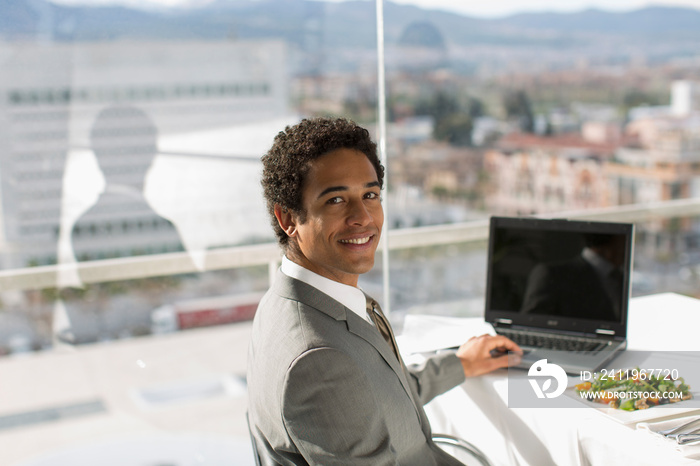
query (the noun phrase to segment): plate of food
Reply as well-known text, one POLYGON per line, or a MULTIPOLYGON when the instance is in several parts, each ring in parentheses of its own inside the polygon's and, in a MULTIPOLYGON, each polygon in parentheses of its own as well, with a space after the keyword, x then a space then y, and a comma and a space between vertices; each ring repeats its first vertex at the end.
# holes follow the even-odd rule
POLYGON ((700 395, 692 391, 690 385, 677 369, 662 369, 654 370, 637 367, 615 370, 602 370, 591 375, 590 379, 576 384, 566 390, 566 394, 626 424, 673 416, 692 411, 700 410, 700 395))

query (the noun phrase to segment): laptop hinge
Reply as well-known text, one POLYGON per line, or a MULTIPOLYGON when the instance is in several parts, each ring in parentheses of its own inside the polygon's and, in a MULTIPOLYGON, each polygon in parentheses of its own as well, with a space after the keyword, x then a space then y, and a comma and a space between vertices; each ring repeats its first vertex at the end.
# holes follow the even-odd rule
POLYGON ((495 321, 497 324, 510 325, 513 323, 512 319, 500 318, 495 319, 495 321))
POLYGON ((596 329, 595 333, 598 334, 615 336, 615 332, 614 330, 602 329, 596 329))

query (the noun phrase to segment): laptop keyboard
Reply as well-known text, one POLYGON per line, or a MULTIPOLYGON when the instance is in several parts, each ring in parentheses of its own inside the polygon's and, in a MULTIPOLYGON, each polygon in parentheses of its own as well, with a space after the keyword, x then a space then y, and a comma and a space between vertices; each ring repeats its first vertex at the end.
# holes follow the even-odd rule
POLYGON ((498 328, 498 333, 509 338, 522 347, 539 348, 575 352, 583 352, 595 354, 607 346, 607 341, 604 341, 564 335, 556 335, 556 336, 510 329, 504 329, 498 328))

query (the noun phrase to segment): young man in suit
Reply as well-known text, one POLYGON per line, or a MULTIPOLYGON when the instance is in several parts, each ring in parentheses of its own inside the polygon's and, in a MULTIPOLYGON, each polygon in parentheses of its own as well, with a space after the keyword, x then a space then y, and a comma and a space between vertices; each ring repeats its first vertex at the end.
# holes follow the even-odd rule
POLYGON ((491 350, 519 352, 518 346, 503 336, 483 336, 469 340, 455 352, 440 353, 419 367, 406 367, 397 352, 390 331, 386 332, 380 310, 373 311, 374 302, 357 287, 359 275, 372 269, 383 222, 381 199, 384 171, 367 130, 346 119, 310 119, 279 132, 270 151, 263 158, 263 187, 272 223, 285 256, 274 283, 261 302, 254 321, 248 365, 249 424, 258 449, 278 464, 425 465, 461 464, 432 443, 430 427, 422 406, 434 397, 462 383, 465 378, 508 366, 508 356, 492 357, 491 350))

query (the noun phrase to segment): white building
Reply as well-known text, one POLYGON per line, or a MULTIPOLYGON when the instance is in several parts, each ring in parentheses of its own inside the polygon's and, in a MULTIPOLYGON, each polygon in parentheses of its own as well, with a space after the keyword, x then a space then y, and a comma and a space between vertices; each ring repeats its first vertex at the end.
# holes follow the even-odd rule
MULTIPOLYGON (((53 44, 0 44, 0 61, 3 71, 0 75, 0 193, 1 200, 0 269, 19 268, 34 264, 47 264, 65 261, 66 252, 57 246, 70 240, 73 221, 87 209, 105 187, 105 180, 96 169, 89 134, 98 113, 107 107, 126 106, 140 109, 154 124, 159 147, 165 139, 176 140, 180 135, 278 119, 287 115, 287 81, 285 48, 281 42, 121 42, 53 44)), ((110 171, 121 172, 120 184, 144 187, 144 181, 144 161, 120 157, 112 158, 110 171)), ((159 235, 155 227, 132 230, 154 244, 151 252, 160 252, 159 235)), ((182 151, 170 144, 168 149, 180 157, 195 158, 201 154, 182 151)), ((123 131, 127 121, 112 128, 117 140, 131 136, 123 131)), ((109 249, 109 233, 95 228, 99 240, 109 249)), ((222 155, 242 155, 239 147, 231 146, 222 155)), ((152 184, 146 190, 158 191, 152 184)))
POLYGON ((671 93, 671 115, 679 117, 683 117, 687 116, 694 111, 700 111, 700 82, 682 80, 672 82, 671 93))

